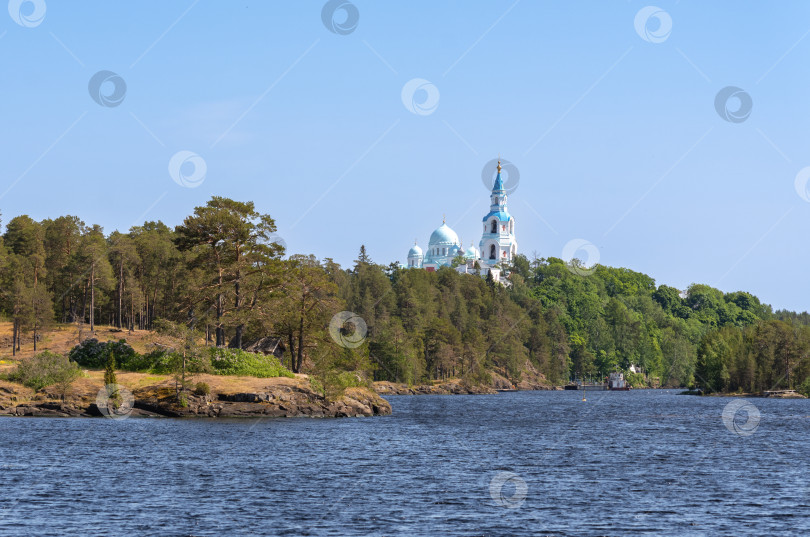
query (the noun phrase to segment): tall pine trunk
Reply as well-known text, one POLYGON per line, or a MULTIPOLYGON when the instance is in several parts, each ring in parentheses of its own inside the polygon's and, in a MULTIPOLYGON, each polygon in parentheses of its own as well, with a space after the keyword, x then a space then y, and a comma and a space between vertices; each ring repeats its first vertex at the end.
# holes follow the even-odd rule
MULTIPOLYGON (((234 348, 241 349, 242 347, 242 337, 244 325, 240 323, 240 324, 236 326, 236 330, 234 342, 234 348)), ((238 313, 241 305, 240 286, 239 279, 239 274, 237 274, 237 280, 235 284, 235 309, 238 313)))
POLYGON ((217 320, 216 331, 216 343, 217 347, 224 346, 224 330, 221 322, 221 318, 223 313, 222 293, 223 277, 223 271, 220 267, 218 278, 218 288, 216 308, 216 316, 217 320))
POLYGON ((297 364, 295 372, 300 372, 302 367, 303 351, 304 327, 304 314, 303 301, 302 303, 301 316, 300 318, 298 334, 297 364))
POLYGON ((123 294, 124 290, 123 275, 123 255, 120 262, 119 273, 118 300, 117 317, 116 328, 121 329, 122 327, 122 316, 123 294))
POLYGON ((87 318, 87 304, 88 286, 86 281, 83 295, 82 300, 82 311, 81 320, 82 324, 86 322, 87 318))
POLYGON ((38 324, 38 313, 36 305, 36 277, 35 279, 34 290, 32 296, 33 325, 33 349, 36 354, 37 348, 38 324))
POLYGON ((91 265, 90 292, 90 330, 92 334, 94 331, 94 319, 95 297, 95 285, 94 287, 95 279, 95 260, 91 265))
POLYGON ((287 335, 288 337, 288 344, 290 355, 290 368, 294 373, 298 373, 298 370, 296 366, 296 359, 294 339, 294 334, 292 330, 290 330, 287 335))

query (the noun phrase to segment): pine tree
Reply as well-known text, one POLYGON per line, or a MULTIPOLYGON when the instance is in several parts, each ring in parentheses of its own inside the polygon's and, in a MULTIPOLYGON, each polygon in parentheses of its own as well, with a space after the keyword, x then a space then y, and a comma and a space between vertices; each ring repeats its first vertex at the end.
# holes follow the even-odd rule
POLYGON ((215 195, 205 206, 195 208, 194 215, 187 217, 182 224, 176 228, 176 246, 190 256, 192 269, 197 269, 200 276, 195 288, 190 290, 188 299, 191 309, 202 309, 206 306, 215 308, 216 344, 223 347, 226 343, 225 330, 227 321, 235 330, 232 347, 241 348, 244 329, 249 323, 257 320, 259 313, 256 308, 258 295, 279 284, 279 259, 285 249, 277 242, 270 242, 271 236, 276 230, 275 222, 269 215, 257 213, 253 202, 240 202, 215 195))
POLYGON ((115 370, 116 366, 115 357, 114 353, 111 351, 108 357, 105 369, 104 378, 105 388, 108 396, 108 400, 114 409, 118 409, 121 405, 122 401, 122 397, 118 388, 115 370))
POLYGON ((356 261, 356 266, 363 264, 368 265, 373 263, 370 257, 367 253, 365 245, 361 245, 358 256, 358 258, 356 261))
POLYGON ((106 365, 105 369, 104 380, 105 385, 113 385, 117 384, 115 369, 116 366, 114 353, 110 352, 106 365))

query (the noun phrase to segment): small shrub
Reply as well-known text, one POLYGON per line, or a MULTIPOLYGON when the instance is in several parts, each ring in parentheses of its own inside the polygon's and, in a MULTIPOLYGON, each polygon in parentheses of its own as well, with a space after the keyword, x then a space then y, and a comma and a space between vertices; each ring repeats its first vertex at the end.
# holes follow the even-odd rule
POLYGON ((108 341, 106 344, 106 352, 107 356, 113 354, 118 368, 124 370, 132 370, 130 363, 136 359, 139 356, 133 348, 123 339, 116 341, 108 341))
POLYGON ((103 344, 94 338, 83 340, 79 345, 72 348, 69 353, 70 360, 75 362, 82 367, 95 368, 102 368, 106 363, 106 358, 104 354, 106 350, 106 344, 103 344))
MULTIPOLYGON (((176 373, 182 369, 183 359, 182 353, 173 351, 159 350, 155 350, 147 354, 140 356, 138 363, 138 368, 132 370, 148 372, 156 374, 169 374, 176 373)), ((210 361, 207 355, 196 355, 188 353, 186 357, 186 372, 190 374, 201 373, 211 373, 210 361)))
POLYGON ((204 382, 198 382, 195 387, 194 394, 198 396, 202 396, 209 395, 211 392, 210 386, 204 382))
POLYGON ((369 387, 369 382, 361 377, 358 372, 350 371, 329 370, 319 376, 322 383, 324 395, 330 398, 340 397, 347 388, 356 387, 369 387))
POLYGON ((22 359, 16 370, 9 375, 9 380, 20 383, 36 391, 52 385, 58 385, 63 398, 69 387, 81 374, 79 367, 65 356, 46 351, 35 356, 22 359))
POLYGON ((117 366, 121 370, 134 370, 129 363, 137 361, 138 355, 131 346, 127 344, 125 340, 113 341, 102 343, 95 338, 91 338, 83 341, 78 345, 72 348, 69 354, 69 359, 86 368, 99 369, 105 368, 111 354, 115 355, 117 366))
POLYGON ((145 354, 140 354, 136 353, 126 364, 120 364, 120 369, 129 371, 144 372, 156 372, 162 368, 162 361, 168 353, 162 350, 155 350, 145 354))
MULTIPOLYGON (((69 355, 71 359, 83 367, 99 369, 105 368, 111 355, 115 355, 116 369, 124 371, 147 372, 157 374, 171 374, 182 368, 182 354, 164 349, 157 349, 145 354, 139 354, 123 340, 101 343, 95 339, 87 339, 72 349, 69 355)), ((189 353, 186 360, 186 372, 191 373, 209 373, 211 369, 207 354, 195 356, 189 353)))
POLYGON ((147 371, 156 374, 169 374, 173 372, 177 358, 180 356, 165 350, 154 350, 139 357, 136 371, 147 371))
POLYGON ((808 376, 804 381, 797 389, 798 392, 805 396, 810 397, 810 376, 808 376))
POLYGON ((186 393, 180 393, 178 397, 178 402, 180 406, 184 408, 188 407, 188 400, 185 394, 186 393))
POLYGON ((323 383, 319 380, 314 377, 310 376, 309 378, 310 388, 315 392, 321 395, 325 396, 326 392, 323 383))
POLYGON ((212 371, 215 375, 232 376, 250 376, 259 378, 282 377, 294 378, 294 374, 282 366, 276 356, 250 353, 237 349, 232 349, 212 347, 208 349, 212 371))

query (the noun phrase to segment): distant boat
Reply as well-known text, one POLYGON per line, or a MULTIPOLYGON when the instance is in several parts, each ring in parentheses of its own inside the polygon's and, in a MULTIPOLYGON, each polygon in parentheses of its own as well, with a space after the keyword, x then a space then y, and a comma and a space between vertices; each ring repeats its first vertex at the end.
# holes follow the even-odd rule
POLYGON ((607 376, 604 383, 586 382, 581 380, 577 380, 563 387, 566 390, 597 391, 604 391, 608 390, 613 391, 628 391, 632 389, 624 377, 623 373, 619 372, 614 372, 607 376))
POLYGON ((563 389, 568 390, 596 391, 602 391, 607 390, 607 386, 602 383, 592 383, 581 381, 575 381, 574 383, 566 385, 563 389))
POLYGON ((609 374, 607 385, 607 389, 611 391, 629 391, 631 388, 624 377, 623 373, 619 372, 613 372, 609 374))

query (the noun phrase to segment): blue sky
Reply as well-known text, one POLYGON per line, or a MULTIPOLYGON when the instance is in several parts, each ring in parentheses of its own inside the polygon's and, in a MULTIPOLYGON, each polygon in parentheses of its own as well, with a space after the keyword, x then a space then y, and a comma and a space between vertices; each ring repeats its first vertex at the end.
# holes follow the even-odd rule
MULTIPOLYGON (((671 32, 663 34, 655 16, 637 32, 633 21, 648 2, 482 2, 352 1, 360 17, 355 28, 336 34, 321 21, 324 2, 197 1, 73 2, 50 0, 24 3, 12 0, 9 14, 0 14, 0 65, 2 69, 0 203, 3 221, 23 213, 38 219, 73 213, 112 232, 155 218, 173 226, 213 194, 254 201, 260 211, 272 214, 291 253, 311 253, 350 265, 362 243, 376 262, 403 261, 415 237, 423 246, 444 215, 466 244, 480 239, 480 220, 488 209, 488 194, 481 182, 481 168, 500 153, 520 170, 520 184, 509 200, 521 253, 560 257, 569 241, 582 238, 595 245, 601 263, 642 271, 682 290, 695 281, 729 291, 747 289, 778 308, 809 310, 807 235, 810 207, 795 188, 796 175, 810 164, 808 81, 810 3, 657 1, 656 16, 671 20, 671 32), (753 107, 744 122, 725 121, 714 107, 716 94, 731 85, 749 94, 753 107), (122 102, 106 107, 92 100, 87 84, 102 69, 117 74, 127 85, 122 102), (402 88, 416 77, 431 82, 439 102, 424 114, 412 113, 402 101, 402 88), (169 160, 180 151, 195 153, 205 164, 205 178, 191 177, 195 189, 182 186, 169 175, 169 160)), ((421 104, 427 93, 420 90, 409 103, 421 104)), ((336 25, 344 24, 345 11, 335 12, 336 25)), ((195 167, 188 163, 180 170, 190 176, 195 167)), ((109 95, 110 81, 99 92, 109 95)))

